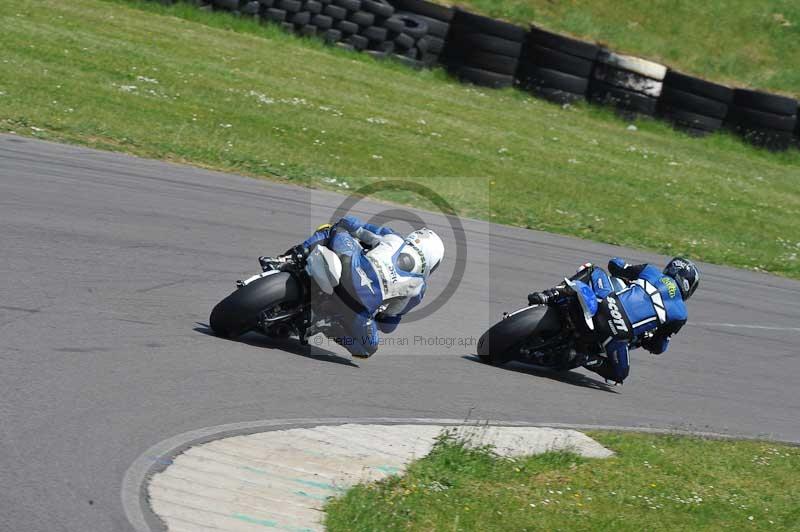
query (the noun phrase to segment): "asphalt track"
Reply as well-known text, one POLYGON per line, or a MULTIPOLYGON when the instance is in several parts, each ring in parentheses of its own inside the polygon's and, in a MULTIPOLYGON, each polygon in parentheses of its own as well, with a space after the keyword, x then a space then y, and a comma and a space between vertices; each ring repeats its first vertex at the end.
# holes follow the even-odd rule
MULTIPOLYGON (((663 261, 663 257, 554 235, 463 220, 469 259, 461 285, 443 308, 425 320, 408 323, 368 362, 351 363, 339 346, 325 344, 307 353, 257 338, 235 343, 210 336, 205 327, 210 307, 234 288, 233 281, 256 271, 258 254, 286 250, 329 216, 344 196, 175 165, 4 135, 0 141, 0 531, 131 531, 119 495, 125 471, 146 449, 173 436, 211 426, 283 418, 468 418, 575 424, 600 424, 719 432, 800 442, 798 375, 800 371, 800 282, 705 264, 703 284, 690 305, 690 322, 667 354, 658 358, 636 351, 628 383, 611 389, 581 370, 560 378, 520 366, 499 369, 474 362, 474 348, 457 341, 476 337, 504 311, 520 306, 529 289, 548 287, 587 259, 601 264, 615 254, 637 261, 663 261)), ((454 235, 444 217, 415 212, 454 249, 454 235)), ((451 255, 434 282, 426 301, 434 300, 455 265, 451 255)), ((352 212, 366 218, 388 208, 384 203, 360 202, 352 212)))

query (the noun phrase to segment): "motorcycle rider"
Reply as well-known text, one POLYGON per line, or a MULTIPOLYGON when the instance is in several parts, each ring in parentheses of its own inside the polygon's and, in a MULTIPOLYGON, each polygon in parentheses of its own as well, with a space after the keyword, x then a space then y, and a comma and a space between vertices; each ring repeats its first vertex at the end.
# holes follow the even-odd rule
MULTIPOLYGON (((389 333, 395 330, 403 315, 419 304, 424 296, 428 277, 440 264, 444 256, 444 243, 434 231, 424 228, 412 232, 404 238, 389 228, 366 223, 354 216, 345 216, 332 225, 328 224, 319 227, 311 237, 286 253, 306 260, 306 270, 323 292, 329 295, 318 302, 315 315, 331 319, 331 323, 325 328, 311 330, 309 336, 320 330, 345 347, 355 357, 368 358, 378 349, 380 332, 389 333)), ((266 270, 270 266, 271 258, 263 257, 259 261, 266 270)))
MULTIPOLYGON (((622 383, 629 373, 629 350, 640 346, 654 354, 661 354, 667 350, 671 336, 677 333, 687 321, 686 302, 696 290, 699 283, 700 273, 696 265, 690 260, 675 256, 662 271, 652 264, 629 265, 621 258, 613 258, 607 265, 613 279, 603 270, 588 263, 582 266, 570 280, 580 280, 592 287, 599 300, 598 310, 594 320, 596 336, 606 353, 606 359, 589 360, 584 366, 608 380, 622 383)), ((528 295, 529 304, 547 304, 570 292, 568 285, 560 285, 553 289, 528 295)))

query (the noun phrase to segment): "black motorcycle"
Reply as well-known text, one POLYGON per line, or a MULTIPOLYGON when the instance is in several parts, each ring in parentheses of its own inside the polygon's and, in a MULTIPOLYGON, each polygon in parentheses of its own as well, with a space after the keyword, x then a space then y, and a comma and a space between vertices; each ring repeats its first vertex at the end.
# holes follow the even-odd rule
POLYGON ((270 337, 284 338, 296 334, 304 344, 310 327, 312 286, 309 275, 305 271, 303 258, 290 255, 273 259, 271 263, 262 266, 264 271, 245 280, 237 281, 237 289, 214 307, 210 316, 210 327, 217 335, 228 338, 235 338, 251 331, 259 332, 270 337))
MULTIPOLYGON (((598 340, 597 328, 594 318, 598 310, 597 296, 590 285, 579 279, 570 279, 559 287, 560 296, 546 305, 532 305, 504 315, 502 320, 495 324, 482 335, 478 343, 478 357, 483 362, 494 365, 500 365, 516 360, 559 371, 566 371, 582 366, 589 368, 602 362, 606 355, 598 340)), ((642 339, 638 339, 631 347, 638 347, 642 339)))

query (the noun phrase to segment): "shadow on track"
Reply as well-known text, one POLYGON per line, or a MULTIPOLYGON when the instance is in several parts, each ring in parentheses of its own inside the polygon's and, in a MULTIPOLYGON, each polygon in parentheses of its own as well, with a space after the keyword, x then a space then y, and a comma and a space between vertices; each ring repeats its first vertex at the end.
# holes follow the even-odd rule
MULTIPOLYGON (((559 372, 552 370, 524 364, 516 361, 513 361, 501 366, 489 366, 505 370, 537 376, 572 385, 587 388, 618 394, 619 392, 612 386, 607 385, 602 381, 595 379, 574 371, 569 371, 559 372)), ((461 358, 483 365, 488 365, 480 361, 476 355, 465 355, 461 358)))
POLYGON ((221 338, 214 333, 207 324, 197 322, 193 330, 200 333, 225 341, 229 341, 241 343, 256 347, 276 349, 292 354, 316 360, 359 368, 353 361, 328 350, 315 346, 308 345, 302 346, 296 338, 272 338, 253 333, 246 334, 236 339, 229 339, 221 338))

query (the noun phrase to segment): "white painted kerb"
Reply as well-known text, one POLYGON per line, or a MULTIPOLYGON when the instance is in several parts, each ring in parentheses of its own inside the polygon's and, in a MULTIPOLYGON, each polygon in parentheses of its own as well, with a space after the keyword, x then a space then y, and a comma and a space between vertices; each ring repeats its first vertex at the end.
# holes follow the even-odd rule
POLYGON ((536 454, 551 450, 569 450, 589 457, 608 458, 612 453, 584 434, 573 430, 532 427, 463 426, 447 427, 440 425, 375 425, 347 424, 343 425, 273 431, 225 438, 192 447, 176 457, 166 469, 152 477, 147 490, 150 506, 172 532, 241 531, 285 530, 294 532, 323 530, 323 507, 327 498, 338 495, 357 483, 373 481, 402 472, 408 463, 427 454, 443 430, 453 431, 474 445, 492 445, 502 457, 536 454))

